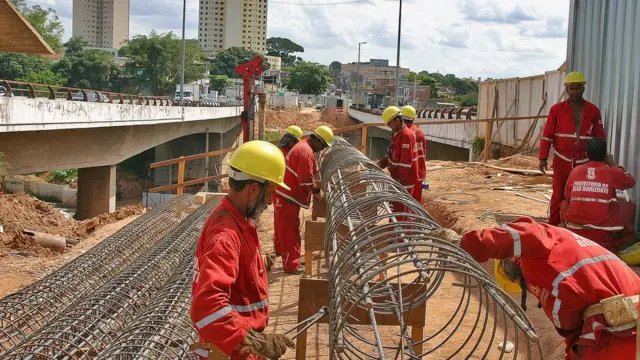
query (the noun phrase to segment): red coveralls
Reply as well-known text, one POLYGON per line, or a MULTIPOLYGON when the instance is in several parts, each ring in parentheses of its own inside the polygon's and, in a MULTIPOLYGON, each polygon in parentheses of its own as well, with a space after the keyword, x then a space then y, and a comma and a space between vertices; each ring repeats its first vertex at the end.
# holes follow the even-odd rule
POLYGON ((549 156, 551 144, 554 148, 553 169, 553 192, 550 203, 550 213, 548 221, 550 225, 560 225, 560 206, 564 198, 564 193, 566 182, 573 167, 587 162, 586 147, 586 142, 593 137, 605 138, 605 136, 601 114, 597 106, 585 100, 580 129, 576 129, 573 118, 573 112, 568 100, 556 104, 551 107, 543 132, 540 143, 539 160, 546 160, 549 156), (579 137, 576 135, 579 130, 579 137))
MULTIPOLYGON (((233 349, 241 343, 249 328, 262 332, 267 325, 269 312, 268 299, 268 282, 265 264, 260 253, 261 248, 256 229, 251 219, 246 219, 240 215, 226 197, 210 215, 203 229, 198 242, 192 288, 191 320, 200 337, 202 342, 210 342, 226 354, 230 354, 233 360, 247 359, 256 360, 264 358, 254 355, 241 355, 233 349)), ((196 354, 206 358, 207 350, 197 350, 196 354)))
POLYGON ((536 222, 532 219, 524 217, 503 225, 499 228, 471 231, 462 236, 461 247, 479 262, 487 262, 490 258, 501 259, 519 256, 523 276, 529 291, 535 295, 549 319, 553 322, 558 333, 565 338, 566 348, 565 359, 596 360, 612 359, 621 360, 635 360, 635 323, 614 328, 608 326, 602 314, 590 317, 583 322, 582 314, 590 305, 597 304, 601 300, 620 294, 631 296, 640 294, 640 278, 616 256, 596 243, 564 229, 536 222))
POLYGON ((427 151, 426 144, 427 146, 426 138, 424 133, 419 127, 414 125, 410 123, 406 126, 413 131, 416 141, 418 160, 418 178, 416 184, 413 189, 412 196, 421 204, 423 204, 422 199, 422 184, 426 177, 426 155, 427 151))
MULTIPOLYGON (((416 138, 412 130, 405 125, 400 130, 393 134, 387 155, 388 163, 388 169, 391 177, 405 187, 408 192, 413 195, 413 190, 418 179, 418 158, 416 142, 416 138)), ((392 203, 393 212, 407 212, 406 207, 400 203, 392 203)), ((403 221, 405 217, 399 217, 397 221, 403 221)))
MULTIPOLYGON (((282 249, 282 241, 276 236, 277 234, 274 230, 274 250, 276 254, 282 254, 283 250, 282 249)), ((280 204, 283 202, 278 199, 278 195, 274 192, 272 195, 272 202, 274 205, 274 210, 276 206, 276 203, 280 204)), ((285 158, 286 158, 290 150, 285 146, 279 148, 283 154, 285 158)), ((278 217, 274 215, 274 229, 279 229, 278 217)))
POLYGON ((618 202, 616 190, 623 190, 631 188, 635 185, 635 179, 622 168, 608 166, 601 162, 587 162, 589 163, 577 166, 571 173, 567 182, 565 193, 566 200, 562 203, 561 212, 563 224, 574 232, 592 240, 612 251, 617 247, 623 245, 633 239, 636 230, 629 224, 624 224, 618 202), (614 235, 623 231, 623 236, 615 240, 614 235))
POLYGON ((297 270, 300 266, 301 245, 300 222, 300 208, 308 209, 311 198, 311 191, 315 186, 315 175, 317 171, 317 163, 312 149, 308 139, 303 139, 291 149, 286 159, 287 164, 284 181, 292 190, 287 190, 280 187, 275 191, 277 195, 274 202, 274 214, 276 227, 274 231, 275 237, 281 241, 283 265, 284 271, 291 272, 297 270))

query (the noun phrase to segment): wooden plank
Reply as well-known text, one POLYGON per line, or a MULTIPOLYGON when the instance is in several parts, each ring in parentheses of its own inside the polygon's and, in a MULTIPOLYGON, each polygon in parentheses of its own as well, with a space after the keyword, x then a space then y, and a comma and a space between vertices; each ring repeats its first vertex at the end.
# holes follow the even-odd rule
MULTIPOLYGON (((506 168, 488 164, 482 164, 483 166, 491 168, 508 172, 517 173, 528 175, 538 175, 545 176, 538 170, 526 169, 510 168, 506 168)), ((547 170, 546 172, 546 176, 553 176, 553 170, 547 170)))
POLYGON ((182 195, 184 190, 183 184, 184 182, 185 162, 181 160, 178 164, 178 170, 177 185, 179 185, 179 187, 177 187, 177 195, 182 195))
POLYGON ((157 187, 149 189, 149 192, 159 192, 171 190, 180 187, 186 187, 199 184, 202 184, 206 182, 221 179, 228 177, 228 174, 222 174, 220 175, 212 176, 193 180, 184 182, 181 184, 175 184, 157 187))
POLYGON ((368 126, 367 128, 366 126, 362 128, 361 139, 361 152, 366 155, 366 148, 367 138, 367 134, 368 126))
MULTIPOLYGON (((487 121, 495 122, 500 121, 517 121, 537 119, 546 119, 548 115, 542 115, 538 116, 511 117, 496 118, 492 119, 492 118, 477 119, 453 120, 427 121, 414 121, 414 125, 420 126, 425 125, 425 126, 432 125, 462 124, 466 124, 483 123, 487 121)), ((366 123, 366 126, 371 127, 371 126, 382 127, 387 125, 382 122, 380 123, 366 123)))
POLYGON ((305 233, 304 237, 305 245, 305 252, 320 251, 324 251, 325 226, 327 223, 308 220, 305 223, 305 233))
POLYGON ((183 157, 179 158, 166 160, 157 162, 150 164, 150 168, 154 168, 161 167, 178 163, 181 161, 185 161, 186 162, 203 158, 220 155, 235 151, 237 148, 229 148, 227 149, 217 150, 183 157))
POLYGON ((326 216, 326 203, 324 199, 320 200, 319 201, 316 197, 312 197, 312 220, 316 221, 318 217, 325 218, 326 216))

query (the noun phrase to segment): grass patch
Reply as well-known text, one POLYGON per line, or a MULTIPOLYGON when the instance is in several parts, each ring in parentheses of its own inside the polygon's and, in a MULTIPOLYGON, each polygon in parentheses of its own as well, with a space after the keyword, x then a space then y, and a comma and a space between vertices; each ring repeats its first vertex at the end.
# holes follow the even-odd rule
POLYGON ((280 140, 281 136, 281 134, 276 130, 265 130, 265 139, 263 140, 270 142, 280 140))
POLYGON ((60 170, 54 171, 49 174, 46 179, 47 182, 55 184, 68 184, 72 182, 77 180, 78 176, 78 169, 69 169, 65 170, 60 170))

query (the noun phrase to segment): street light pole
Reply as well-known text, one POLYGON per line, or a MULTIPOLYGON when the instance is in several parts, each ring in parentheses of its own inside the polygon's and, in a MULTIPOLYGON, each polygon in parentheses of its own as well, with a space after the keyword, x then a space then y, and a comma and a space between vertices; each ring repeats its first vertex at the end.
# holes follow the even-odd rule
POLYGON ((180 105, 183 106, 184 104, 183 100, 184 92, 184 81, 185 59, 185 34, 186 12, 186 0, 183 0, 183 8, 182 29, 181 52, 181 59, 180 82, 180 105))
POLYGON ((399 77, 400 65, 400 57, 401 35, 402 13, 402 0, 399 0, 399 10, 398 29, 397 52, 396 74, 395 85, 395 105, 398 106, 399 104, 399 83, 400 75, 399 77))
POLYGON ((363 44, 367 44, 367 42, 359 42, 358 45, 358 57, 357 70, 356 89, 355 100, 357 106, 359 95, 360 73, 360 63, 361 45, 363 44))

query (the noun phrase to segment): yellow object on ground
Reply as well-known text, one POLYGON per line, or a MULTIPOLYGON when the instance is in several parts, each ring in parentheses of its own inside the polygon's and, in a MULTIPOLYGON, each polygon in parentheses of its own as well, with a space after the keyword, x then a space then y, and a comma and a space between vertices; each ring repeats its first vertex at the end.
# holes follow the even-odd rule
POLYGON ((634 266, 635 265, 640 265, 640 242, 638 242, 633 245, 617 252, 617 255, 628 265, 634 266))

